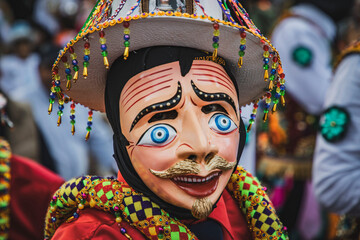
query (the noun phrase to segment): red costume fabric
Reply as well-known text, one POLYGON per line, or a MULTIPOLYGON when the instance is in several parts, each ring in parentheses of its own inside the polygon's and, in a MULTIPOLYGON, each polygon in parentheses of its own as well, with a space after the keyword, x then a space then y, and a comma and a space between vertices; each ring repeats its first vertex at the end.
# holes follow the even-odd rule
MULTIPOLYGON (((110 213, 88 208, 81 211, 78 219, 71 222, 62 224, 56 231, 52 239, 55 240, 64 240, 79 239, 83 240, 94 239, 112 239, 129 240, 120 232, 120 228, 116 222, 114 216, 110 213)), ((240 210, 238 205, 227 190, 224 190, 223 194, 217 204, 217 206, 209 216, 209 218, 218 222, 222 226, 224 240, 243 240, 252 239, 245 219, 240 210)), ((147 238, 139 232, 139 231, 132 227, 126 221, 122 221, 120 224, 134 240, 144 240, 147 238)), ((124 181, 120 175, 119 177, 119 181, 124 181)), ((187 221, 186 224, 190 224, 187 221)))
POLYGON ((13 155, 10 161, 11 171, 10 194, 10 226, 9 239, 20 240, 35 240, 43 239, 45 217, 48 205, 54 192, 64 183, 63 179, 42 166, 33 161, 23 157, 13 155))

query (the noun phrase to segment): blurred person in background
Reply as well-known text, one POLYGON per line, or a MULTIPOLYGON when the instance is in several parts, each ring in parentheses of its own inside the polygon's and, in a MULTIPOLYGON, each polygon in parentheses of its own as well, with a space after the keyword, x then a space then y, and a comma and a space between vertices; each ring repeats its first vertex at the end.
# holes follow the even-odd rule
POLYGON ((272 192, 271 197, 289 231, 289 239, 319 239, 324 237, 325 225, 326 221, 322 221, 323 215, 312 190, 311 179, 311 171, 318 121, 318 117, 322 112, 326 91, 330 84, 332 74, 333 48, 336 37, 338 23, 350 15, 354 1, 350 0, 340 1, 330 0, 296 0, 294 4, 284 15, 273 31, 272 38, 274 45, 282 56, 281 60, 288 80, 286 87, 288 91, 286 102, 291 108, 274 113, 267 126, 259 133, 258 147, 261 154, 259 159, 258 176, 267 181, 272 192))
POLYGON ((342 215, 347 214, 348 216, 342 219, 341 224, 337 232, 338 239, 360 239, 360 183, 359 179, 360 175, 360 102, 358 96, 360 89, 360 40, 343 52, 337 65, 332 83, 326 95, 325 110, 321 118, 320 125, 321 130, 318 135, 314 161, 313 178, 315 193, 320 202, 328 211, 335 212, 342 215))

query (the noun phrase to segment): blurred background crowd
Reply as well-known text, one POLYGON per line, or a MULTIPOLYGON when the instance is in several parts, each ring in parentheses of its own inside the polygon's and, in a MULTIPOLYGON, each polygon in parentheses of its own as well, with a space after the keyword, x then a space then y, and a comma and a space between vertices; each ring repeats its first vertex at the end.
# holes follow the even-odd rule
MULTIPOLYGON (((319 119, 323 111, 324 101, 328 98, 326 94, 333 77, 333 65, 341 51, 347 46, 360 38, 360 0, 345 0, 341 1, 329 0, 248 0, 242 2, 254 22, 264 35, 273 41, 274 46, 279 50, 287 80, 287 108, 279 107, 277 114, 272 114, 267 124, 257 123, 257 129, 254 126, 241 162, 269 188, 271 198, 290 234, 290 239, 331 239, 335 237, 335 230, 340 218, 322 207, 313 189, 312 165, 319 119)), ((112 131, 101 113, 94 113, 94 125, 91 138, 85 143, 87 109, 76 103, 76 133, 71 137, 70 109, 64 111, 61 126, 57 126, 57 104, 49 117, 47 112, 51 82, 51 68, 59 50, 79 32, 96 1, 90 0, 0 0, 0 106, 1 122, 8 128, 1 128, 1 135, 8 139, 14 153, 28 157, 57 173, 66 180, 84 174, 116 175, 117 167, 112 157, 112 131)), ((259 102, 259 108, 265 107, 259 102)))

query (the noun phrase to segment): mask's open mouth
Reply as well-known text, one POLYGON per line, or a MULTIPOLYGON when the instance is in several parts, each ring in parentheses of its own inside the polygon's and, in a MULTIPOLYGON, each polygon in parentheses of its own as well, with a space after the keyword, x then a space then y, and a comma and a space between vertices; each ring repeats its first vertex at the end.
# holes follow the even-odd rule
POLYGON ((175 177, 171 179, 176 185, 188 194, 197 198, 202 198, 210 195, 216 190, 221 172, 217 171, 219 172, 214 172, 204 177, 196 175, 184 175, 175 177))

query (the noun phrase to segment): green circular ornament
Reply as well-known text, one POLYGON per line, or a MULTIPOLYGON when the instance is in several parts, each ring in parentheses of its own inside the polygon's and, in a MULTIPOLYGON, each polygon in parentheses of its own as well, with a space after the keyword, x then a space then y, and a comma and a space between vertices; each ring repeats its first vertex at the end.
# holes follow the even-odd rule
POLYGON ((320 120, 320 130, 322 135, 326 141, 331 142, 335 142, 339 141, 344 138, 348 128, 348 124, 350 121, 350 116, 347 110, 343 108, 337 106, 333 106, 329 108, 323 113, 323 114, 320 120))
POLYGON ((311 65, 313 56, 312 52, 309 48, 302 46, 298 46, 300 47, 295 48, 292 55, 293 61, 302 67, 307 67, 311 65))

